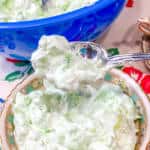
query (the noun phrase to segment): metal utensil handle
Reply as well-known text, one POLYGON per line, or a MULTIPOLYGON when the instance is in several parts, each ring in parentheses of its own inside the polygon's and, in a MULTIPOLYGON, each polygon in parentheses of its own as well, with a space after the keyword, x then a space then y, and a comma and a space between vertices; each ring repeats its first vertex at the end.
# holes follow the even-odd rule
POLYGON ((129 54, 119 55, 107 57, 110 58, 108 60, 108 64, 116 65, 119 64, 123 64, 127 62, 138 61, 146 60, 150 60, 150 53, 132 53, 134 54, 129 54))

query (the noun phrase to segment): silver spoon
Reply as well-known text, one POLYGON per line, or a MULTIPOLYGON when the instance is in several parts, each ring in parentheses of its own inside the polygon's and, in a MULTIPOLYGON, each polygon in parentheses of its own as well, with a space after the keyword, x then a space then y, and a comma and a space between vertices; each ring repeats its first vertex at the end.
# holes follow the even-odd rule
MULTIPOLYGON (((75 50, 75 52, 78 48, 78 50, 82 48, 91 49, 92 51, 96 51, 95 59, 99 60, 100 59, 101 59, 103 63, 107 65, 114 66, 120 65, 131 62, 137 61, 150 60, 150 53, 139 53, 125 54, 121 55, 109 56, 108 55, 106 51, 101 45, 91 42, 80 42, 76 41, 78 42, 71 42, 71 46, 72 50, 75 50)), ((93 57, 92 55, 91 57, 93 57)))

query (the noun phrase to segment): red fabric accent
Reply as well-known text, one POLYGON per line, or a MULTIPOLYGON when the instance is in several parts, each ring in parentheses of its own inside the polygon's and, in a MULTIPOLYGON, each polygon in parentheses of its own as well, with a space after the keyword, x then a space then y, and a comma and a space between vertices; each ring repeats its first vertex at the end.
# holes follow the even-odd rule
POLYGON ((12 58, 6 58, 7 61, 14 63, 21 62, 20 60, 10 59, 12 58))
POLYGON ((134 79, 134 80, 138 82, 142 77, 143 75, 143 73, 139 70, 133 67, 125 67, 121 70, 124 72, 134 79))
POLYGON ((134 3, 134 0, 128 0, 126 6, 127 7, 133 7, 134 3))
POLYGON ((150 94, 150 75, 145 75, 143 79, 142 79, 140 84, 142 88, 146 94, 150 94))
POLYGON ((141 71, 131 66, 127 67, 124 67, 122 70, 123 72, 127 74, 131 77, 136 81, 137 81, 143 90, 146 94, 150 94, 150 74, 145 74, 141 71))

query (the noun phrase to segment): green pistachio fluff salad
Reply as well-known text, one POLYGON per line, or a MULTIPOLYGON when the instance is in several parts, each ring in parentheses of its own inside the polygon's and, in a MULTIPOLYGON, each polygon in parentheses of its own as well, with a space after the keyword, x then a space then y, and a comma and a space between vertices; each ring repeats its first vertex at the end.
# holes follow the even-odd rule
POLYGON ((48 37, 44 36, 40 41, 39 47, 36 52, 33 53, 32 60, 36 75, 42 78, 44 88, 37 90, 35 90, 27 94, 17 93, 16 97, 12 106, 12 110, 14 115, 15 139, 19 150, 98 150, 134 150, 137 139, 136 134, 136 128, 134 123, 137 113, 134 105, 130 97, 123 93, 122 89, 118 86, 107 82, 101 82, 100 80, 104 76, 105 70, 100 61, 85 59, 76 52, 71 51, 69 43, 64 37, 58 36, 52 36, 48 37))
POLYGON ((0 20, 1 22, 16 21, 25 20, 29 20, 46 17, 53 16, 71 11, 90 5, 96 2, 98 0, 49 0, 45 9, 42 6, 42 0, 0 0, 0 20))

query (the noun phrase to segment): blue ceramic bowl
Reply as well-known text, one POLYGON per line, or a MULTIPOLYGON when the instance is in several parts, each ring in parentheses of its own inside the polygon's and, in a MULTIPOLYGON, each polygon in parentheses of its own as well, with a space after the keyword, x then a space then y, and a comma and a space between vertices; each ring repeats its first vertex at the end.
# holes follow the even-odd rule
POLYGON ((11 23, 0 23, 0 53, 1 53, 7 57, 20 60, 25 60, 30 59, 32 52, 37 48, 39 39, 42 35, 46 35, 57 34, 65 36, 68 40, 73 41, 82 41, 93 40, 103 33, 110 25, 118 15, 123 7, 125 2, 125 0, 98 0, 96 3, 90 6, 79 9, 68 13, 52 17, 35 20, 29 21, 23 21, 11 23))

